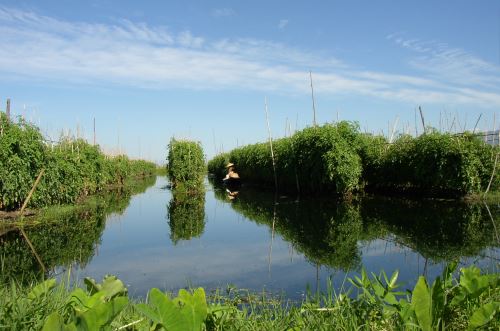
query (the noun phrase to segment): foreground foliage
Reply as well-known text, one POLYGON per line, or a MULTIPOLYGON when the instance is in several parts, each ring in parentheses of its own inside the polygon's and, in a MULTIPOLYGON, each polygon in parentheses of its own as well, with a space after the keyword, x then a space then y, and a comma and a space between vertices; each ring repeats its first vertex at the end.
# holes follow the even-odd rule
MULTIPOLYGON (((276 171, 278 190, 283 192, 314 193, 330 192, 345 196, 362 189, 393 192, 408 192, 429 195, 462 196, 485 191, 493 173, 495 158, 500 149, 488 145, 471 134, 455 135, 439 132, 430 128, 423 135, 416 137, 401 135, 392 144, 384 137, 361 133, 358 124, 344 121, 334 124, 326 124, 320 127, 311 127, 295 133, 292 137, 279 139, 273 142, 273 150, 275 158, 275 169, 273 165, 269 143, 258 143, 237 148, 227 153, 219 154, 208 162, 208 170, 220 179, 223 175, 224 167, 227 162, 235 163, 240 176, 248 183, 274 187, 274 171, 276 171)), ((500 189, 500 176, 494 175, 491 189, 500 189)))
POLYGON ((64 137, 56 144, 50 145, 46 142, 39 129, 34 125, 20 119, 16 122, 7 120, 6 115, 0 112, 0 210, 12 210, 20 208, 41 170, 45 170, 40 182, 30 201, 29 206, 36 208, 50 205, 74 203, 78 198, 104 190, 107 186, 118 185, 123 185, 126 179, 149 176, 155 174, 156 168, 155 163, 139 160, 131 160, 126 156, 109 157, 103 154, 98 146, 94 146, 81 139, 75 139, 64 137))
POLYGON ((401 291, 401 285, 397 283, 398 271, 388 277, 385 273, 368 275, 364 272, 348 280, 352 285, 351 289, 336 294, 329 281, 327 293, 323 294, 309 295, 303 303, 296 305, 271 297, 250 295, 231 289, 224 295, 217 293, 207 301, 204 290, 200 288, 193 291, 180 290, 176 298, 155 288, 150 290, 147 301, 143 303, 130 302, 127 296, 127 290, 121 281, 112 276, 106 276, 101 285, 90 279, 85 279, 86 290, 79 288, 71 290, 51 279, 29 289, 21 289, 14 285, 0 288, 0 325, 3 329, 50 330, 110 330, 118 328, 132 330, 320 330, 398 330, 402 329, 415 330, 471 330, 479 328, 499 329, 500 322, 500 273, 482 275, 477 267, 461 268, 458 279, 453 277, 457 264, 451 264, 444 269, 443 274, 430 285, 424 277, 420 277, 412 291, 401 291))

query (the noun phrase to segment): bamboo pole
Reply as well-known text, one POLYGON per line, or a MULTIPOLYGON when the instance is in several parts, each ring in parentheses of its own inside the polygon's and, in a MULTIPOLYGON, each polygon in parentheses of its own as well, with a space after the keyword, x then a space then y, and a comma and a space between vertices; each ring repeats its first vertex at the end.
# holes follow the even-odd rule
POLYGON ((487 194, 488 193, 495 175, 497 165, 498 161, 499 153, 497 153, 495 159, 495 161, 493 169, 488 186, 487 187, 483 197, 485 198, 487 194))
POLYGON ((313 84, 312 76, 312 72, 310 70, 310 77, 311 93, 312 97, 313 115, 313 126, 317 126, 316 119, 315 101, 314 95, 313 84))
POLYGON ((42 268, 43 272, 45 273, 47 270, 39 255, 37 253, 33 245, 29 239, 23 228, 21 226, 20 230, 21 234, 22 234, 35 257, 42 268))
POLYGON ((423 112, 420 106, 419 105, 419 110, 422 123, 424 135, 426 132, 425 123, 424 119, 423 112))
POLYGON ((481 118, 482 114, 483 113, 481 113, 478 118, 473 129, 473 132, 472 133, 474 134, 478 124, 481 118))
MULTIPOLYGON (((24 210, 29 202, 31 198, 31 197, 40 181, 43 174, 44 174, 45 170, 46 169, 42 169, 39 174, 32 187, 27 197, 24 202, 19 214, 21 218, 22 217, 24 210)), ((46 268, 42 261, 40 257, 37 253, 33 245, 29 239, 23 228, 21 226, 20 231, 21 233, 25 239, 36 258, 41 267, 45 274, 46 268)))
POLYGON ((484 204, 486 208, 493 225, 496 237, 498 243, 500 243, 500 239, 499 235, 497 231, 496 225, 490 210, 489 207, 485 201, 483 201, 484 204))
POLYGON ((389 141, 389 143, 392 143, 394 136, 396 128, 398 124, 399 118, 399 117, 398 115, 393 126, 391 134, 389 141))
POLYGON ((267 97, 265 97, 265 105, 266 119, 269 137, 269 142, 271 151, 271 155, 273 168, 275 187, 276 193, 278 192, 278 185, 276 171, 276 167, 275 163, 274 152, 272 142, 272 138, 269 120, 268 108, 267 97))
POLYGON ((7 121, 10 121, 10 109, 11 103, 10 99, 7 99, 6 110, 7 121))
POLYGON ((21 217, 23 212, 30 200, 32 195, 34 192, 41 179, 41 178, 45 171, 45 169, 42 169, 39 174, 34 183, 27 197, 24 202, 20 211, 20 212, 21 217))

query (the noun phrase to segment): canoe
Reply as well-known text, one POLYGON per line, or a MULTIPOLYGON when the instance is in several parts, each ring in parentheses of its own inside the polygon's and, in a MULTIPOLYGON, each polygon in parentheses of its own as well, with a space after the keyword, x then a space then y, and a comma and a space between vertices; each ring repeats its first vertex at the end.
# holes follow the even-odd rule
POLYGON ((235 178, 229 177, 231 178, 225 178, 224 177, 223 182, 226 187, 239 187, 241 184, 241 179, 239 178, 235 178))

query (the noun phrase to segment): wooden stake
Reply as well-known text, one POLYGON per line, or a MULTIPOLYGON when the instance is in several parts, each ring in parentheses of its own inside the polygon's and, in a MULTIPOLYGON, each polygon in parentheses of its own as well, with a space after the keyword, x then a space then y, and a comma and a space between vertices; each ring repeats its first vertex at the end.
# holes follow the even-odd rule
POLYGON ((474 134, 478 124, 481 118, 482 114, 483 113, 481 113, 478 118, 476 122, 472 133, 474 134))
POLYGON ((24 202, 20 211, 20 216, 22 216, 22 214, 27 205, 31 198, 31 197, 35 190, 37 186, 40 181, 45 169, 42 169, 39 174, 32 187, 27 197, 24 202))
POLYGON ((46 272, 46 268, 42 261, 40 257, 37 253, 33 245, 29 239, 23 228, 20 228, 20 231, 23 236, 28 244, 28 245, 32 251, 38 262, 42 268, 42 269, 44 273, 46 272))
POLYGON ((6 110, 7 121, 10 121, 10 107, 11 103, 10 99, 7 99, 6 110))
POLYGON ((485 198, 489 190, 491 185, 494 178, 494 177, 496 171, 496 167, 498 162, 499 153, 497 153, 495 159, 494 167, 491 175, 489 183, 483 197, 485 198))
POLYGON ((310 70, 310 75, 311 91, 312 97, 313 115, 313 126, 317 126, 316 119, 315 102, 314 95, 313 84, 312 77, 312 73, 310 70))
POLYGON ((397 125, 399 120, 399 116, 398 115, 393 126, 391 134, 389 141, 389 143, 392 143, 394 136, 397 125))
POLYGON ((278 184, 277 179, 275 162, 274 155, 273 147, 272 142, 272 138, 269 120, 268 110, 267 97, 265 99, 265 106, 266 118, 268 130, 269 138, 269 142, 271 151, 271 155, 273 168, 274 177, 275 185, 275 189, 277 193, 278 191, 278 184))
POLYGON ((423 113, 421 108, 419 105, 419 110, 422 123, 424 135, 426 132, 425 123, 423 113))

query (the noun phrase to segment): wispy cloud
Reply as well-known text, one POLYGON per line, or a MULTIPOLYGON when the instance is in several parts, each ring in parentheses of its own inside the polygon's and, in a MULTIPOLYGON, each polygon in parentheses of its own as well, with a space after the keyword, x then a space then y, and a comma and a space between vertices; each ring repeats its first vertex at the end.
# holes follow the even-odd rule
POLYGON ((278 27, 279 29, 283 29, 288 25, 289 21, 288 19, 281 19, 279 22, 278 27))
POLYGON ((308 70, 313 69, 315 92, 353 96, 363 96, 402 101, 409 103, 433 103, 466 104, 488 107, 500 107, 499 68, 461 51, 454 51, 433 43, 428 44, 412 40, 398 40, 398 35, 388 38, 418 54, 409 64, 422 73, 418 75, 391 74, 378 71, 360 70, 330 55, 296 49, 283 44, 253 39, 235 39, 211 40, 188 31, 175 32, 165 27, 154 26, 122 20, 112 24, 73 23, 29 12, 0 7, 0 72, 2 78, 38 80, 68 83, 101 83, 160 89, 177 88, 200 89, 248 89, 258 91, 276 91, 282 93, 309 93, 308 70), (460 80, 458 72, 466 78, 460 80))
POLYGON ((460 48, 453 47, 445 43, 434 41, 423 41, 419 39, 409 39, 404 37, 404 34, 394 34, 387 36, 387 39, 392 40, 397 44, 408 50, 415 52, 417 56, 412 58, 409 63, 412 67, 426 73, 435 80, 440 81, 444 81, 459 86, 477 86, 482 88, 495 89, 498 91, 500 84, 500 67, 494 64, 489 63, 460 48))
POLYGON ((229 17, 234 15, 235 13, 233 9, 229 8, 218 8, 213 10, 212 11, 212 16, 217 17, 229 17))

